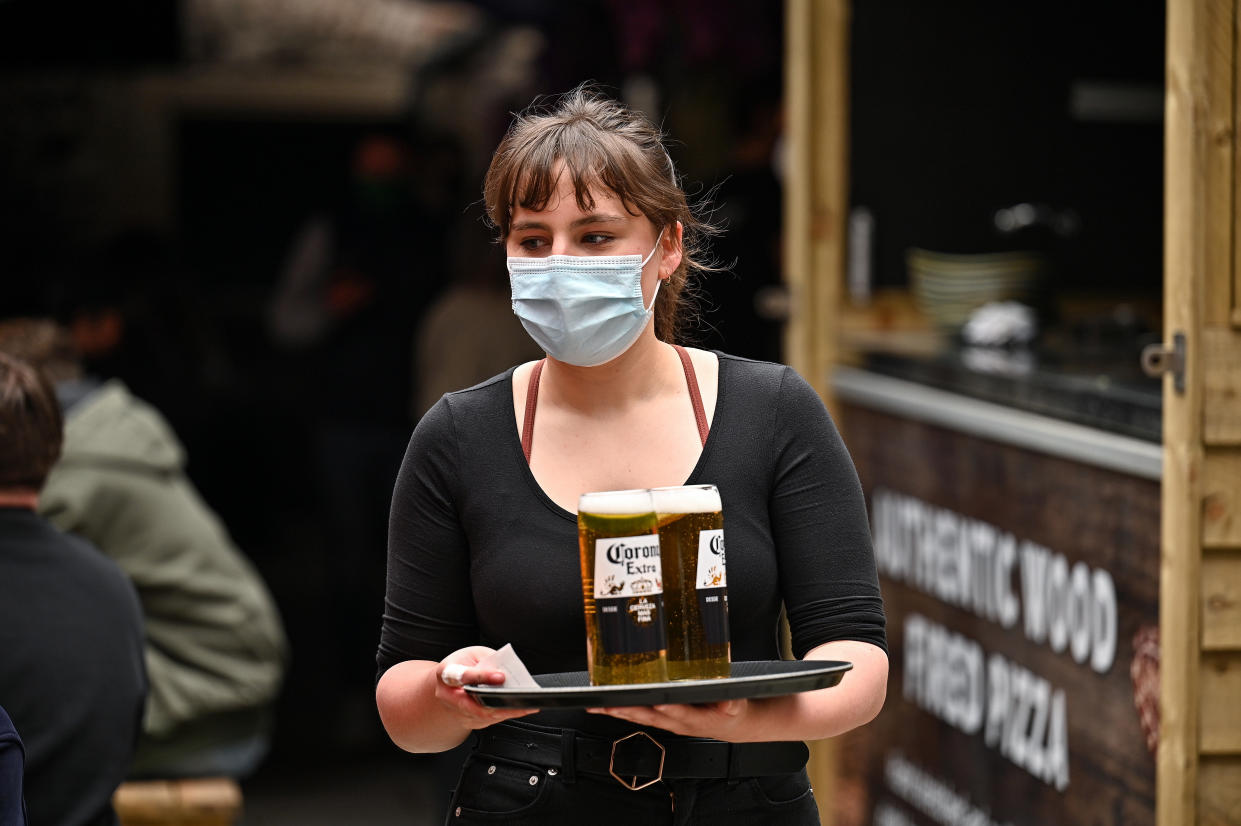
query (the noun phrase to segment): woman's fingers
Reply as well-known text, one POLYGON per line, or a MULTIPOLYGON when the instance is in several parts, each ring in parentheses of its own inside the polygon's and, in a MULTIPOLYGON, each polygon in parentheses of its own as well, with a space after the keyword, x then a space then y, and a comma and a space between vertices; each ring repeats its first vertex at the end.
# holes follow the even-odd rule
MULTIPOLYGON (((441 673, 440 685, 437 689, 437 694, 440 700, 467 721, 467 725, 473 729, 481 728, 500 722, 534 713, 535 709, 497 709, 486 707, 480 703, 462 687, 454 687, 447 684, 441 673)), ((472 674, 470 669, 466 669, 463 679, 466 684, 489 682, 503 683, 504 676, 502 672, 492 672, 488 669, 480 674, 472 674), (487 680, 482 678, 492 674, 499 674, 499 680, 487 680)), ((456 677, 455 673, 449 673, 449 677, 456 677)))
POLYGON ((461 687, 464 683, 464 679, 467 669, 465 665, 458 663, 453 663, 442 666, 440 674, 440 680, 446 685, 454 687, 461 687))
POLYGON ((535 712, 535 709, 492 709, 481 705, 472 697, 462 692, 464 696, 457 706, 461 714, 471 720, 471 728, 477 729, 515 718, 522 717, 535 712))
POLYGON ((489 667, 479 667, 478 663, 484 657, 494 653, 493 649, 481 646, 471 646, 454 652, 439 663, 435 671, 436 687, 436 697, 462 719, 465 725, 472 729, 477 729, 533 713, 535 709, 495 709, 484 706, 465 690, 464 685, 502 685, 506 679, 504 671, 489 667))
POLYGON ((504 672, 493 668, 479 668, 471 664, 456 662, 440 664, 437 670, 437 677, 441 683, 449 687, 458 688, 465 685, 500 685, 504 683, 506 678, 504 672))

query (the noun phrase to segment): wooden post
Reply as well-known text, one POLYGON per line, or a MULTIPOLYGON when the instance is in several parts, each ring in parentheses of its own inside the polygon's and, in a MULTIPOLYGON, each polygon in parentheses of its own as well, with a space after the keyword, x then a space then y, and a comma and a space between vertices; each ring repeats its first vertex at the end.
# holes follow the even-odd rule
POLYGON ((812 261, 810 223, 812 195, 811 177, 812 91, 814 81, 812 15, 813 0, 786 0, 785 111, 786 130, 783 184, 783 214, 784 281, 790 296, 790 312, 784 333, 784 360, 808 377, 805 362, 809 357, 804 341, 806 320, 798 305, 798 299, 806 293, 812 261))
MULTIPOLYGON (((1201 438, 1199 420, 1201 386, 1196 337, 1187 363, 1184 397, 1169 392, 1171 377, 1165 377, 1163 424, 1164 462, 1162 497, 1160 615, 1161 656, 1160 689, 1161 703, 1160 742, 1157 761, 1157 823, 1165 825, 1194 823, 1194 786, 1197 763, 1198 592, 1189 586, 1198 580, 1200 551, 1197 545, 1197 481, 1201 466, 1201 438)), ((1206 246, 1195 236, 1204 212, 1197 168, 1202 152, 1195 153, 1194 92, 1199 83, 1195 65, 1194 0, 1170 0, 1168 7, 1165 130, 1165 341, 1172 331, 1196 330, 1200 325, 1202 299, 1193 276, 1203 268, 1199 252, 1206 246)))
POLYGON ((788 0, 786 7, 786 166, 784 178, 784 218, 785 281, 790 293, 790 315, 784 338, 784 357, 829 403, 828 372, 836 361, 837 347, 835 332, 844 278, 845 234, 848 199, 847 150, 849 9, 847 0, 788 0))
MULTIPOLYGON (((830 394, 828 372, 837 360, 836 326, 844 277, 845 226, 848 206, 847 148, 849 8, 847 0, 786 0, 786 165, 784 175, 784 280, 790 294, 790 314, 784 337, 784 359, 814 387, 830 408, 834 407, 830 394)), ((832 740, 811 743, 810 776, 818 800, 822 822, 828 826, 834 821, 832 801, 838 766, 838 748, 832 740)))

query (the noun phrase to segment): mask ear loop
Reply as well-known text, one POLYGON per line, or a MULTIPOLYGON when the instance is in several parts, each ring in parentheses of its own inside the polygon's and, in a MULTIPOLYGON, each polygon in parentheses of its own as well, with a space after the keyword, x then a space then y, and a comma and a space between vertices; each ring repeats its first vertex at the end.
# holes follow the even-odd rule
MULTIPOLYGON (((661 229, 655 245, 650 252, 642 262, 639 268, 639 275, 658 249, 661 241, 664 230, 661 229)), ((663 283, 663 279, 657 279, 656 287, 649 306, 644 306, 644 312, 648 314, 652 312, 660 287, 663 283)))
POLYGON ((640 265, 640 268, 644 268, 657 250, 661 241, 664 230, 662 228, 655 244, 650 252, 643 260, 640 265))
POLYGON ((657 283, 657 284, 649 306, 645 307, 643 311, 648 314, 652 312, 656 299, 658 295, 659 289, 663 282, 661 278, 657 283))
MULTIPOLYGON (((670 180, 674 187, 677 185, 677 176, 674 163, 666 147, 663 147, 661 141, 661 147, 663 150, 668 165, 670 180)), ((649 306, 645 307, 645 312, 648 314, 652 312, 659 290, 663 283, 664 279, 657 279, 656 289, 653 295, 649 306)), ((662 227, 655 246, 651 251, 641 265, 643 269, 654 253, 658 248, 661 241, 664 230, 662 227)))

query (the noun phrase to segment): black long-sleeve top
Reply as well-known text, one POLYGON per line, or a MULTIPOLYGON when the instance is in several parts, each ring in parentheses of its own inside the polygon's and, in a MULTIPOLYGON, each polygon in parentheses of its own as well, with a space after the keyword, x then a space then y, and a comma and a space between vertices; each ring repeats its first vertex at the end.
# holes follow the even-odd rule
MULTIPOLYGON (((509 641, 533 674, 587 669, 576 515, 557 505, 542 491, 525 461, 513 412, 511 370, 472 388, 444 395, 415 428, 395 486, 390 522, 387 597, 377 661, 380 673, 406 659, 439 660, 458 648, 477 643, 497 648, 509 641)), ((796 657, 823 643, 838 640, 862 640, 886 649, 885 624, 864 500, 854 466, 820 398, 792 368, 719 354, 718 399, 709 437, 686 484, 715 484, 721 493, 728 554, 729 618, 733 661, 778 659, 778 619, 781 603, 786 605, 796 657)), ((608 732, 618 720, 575 712, 543 712, 529 721, 608 732)), ((634 434, 635 449, 641 449, 642 434, 634 434)))

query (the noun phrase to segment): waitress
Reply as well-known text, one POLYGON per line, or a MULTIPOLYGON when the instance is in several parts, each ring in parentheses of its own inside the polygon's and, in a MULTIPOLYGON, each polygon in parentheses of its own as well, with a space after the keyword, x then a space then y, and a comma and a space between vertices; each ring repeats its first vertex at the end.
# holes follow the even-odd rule
POLYGON ((863 496, 849 456, 818 395, 790 367, 676 346, 685 319, 690 274, 705 270, 697 243, 713 229, 694 218, 657 129, 642 116, 584 87, 517 117, 495 153, 485 180, 485 207, 507 251, 514 311, 548 357, 518 366, 472 388, 445 395, 417 424, 396 483, 391 512, 386 607, 379 649, 378 709, 392 741, 410 752, 443 752, 477 733, 448 812, 447 823, 566 824, 818 824, 803 741, 833 737, 872 720, 884 702, 888 669, 883 613, 863 496), (799 659, 851 661, 853 668, 837 687, 787 696, 703 704, 537 712, 482 707, 460 684, 501 684, 504 674, 476 663, 509 641, 533 673, 586 670, 586 651, 575 508, 582 492, 709 483, 720 490, 728 528, 731 655, 735 661, 779 659, 778 620, 784 606, 799 659))

